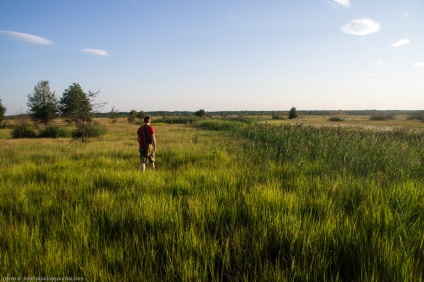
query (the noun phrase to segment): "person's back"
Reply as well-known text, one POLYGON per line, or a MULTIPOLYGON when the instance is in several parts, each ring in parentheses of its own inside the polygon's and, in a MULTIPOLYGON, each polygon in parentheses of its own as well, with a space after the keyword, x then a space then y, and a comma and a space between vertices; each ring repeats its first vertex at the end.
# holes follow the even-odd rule
POLYGON ((151 121, 151 116, 144 116, 144 125, 140 127, 137 132, 139 147, 141 165, 140 168, 143 173, 146 167, 146 163, 149 162, 152 164, 152 169, 155 170, 155 158, 156 146, 155 131, 154 127, 150 125, 151 121), (149 152, 149 145, 154 147, 153 148, 152 152, 149 152))

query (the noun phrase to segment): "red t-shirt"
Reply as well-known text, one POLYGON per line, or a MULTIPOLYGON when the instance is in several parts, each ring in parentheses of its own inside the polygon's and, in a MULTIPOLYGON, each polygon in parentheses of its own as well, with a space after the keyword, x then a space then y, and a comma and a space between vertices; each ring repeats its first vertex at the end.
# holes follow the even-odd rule
POLYGON ((146 125, 140 126, 137 132, 138 135, 140 140, 141 140, 139 148, 142 149, 147 147, 144 141, 142 130, 143 131, 145 132, 146 140, 148 141, 152 139, 152 135, 156 134, 155 133, 155 131, 154 127, 150 126, 145 124, 146 125))

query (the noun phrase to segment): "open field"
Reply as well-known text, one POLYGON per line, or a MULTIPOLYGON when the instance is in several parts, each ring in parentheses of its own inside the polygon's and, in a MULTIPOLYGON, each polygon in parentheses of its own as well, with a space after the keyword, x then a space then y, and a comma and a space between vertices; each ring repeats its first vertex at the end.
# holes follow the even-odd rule
POLYGON ((0 276, 7 277, 83 277, 88 281, 284 281, 423 281, 424 274, 424 135, 422 122, 399 119, 391 121, 371 121, 358 117, 344 118, 343 122, 329 122, 327 117, 308 116, 294 121, 262 119, 255 123, 207 119, 194 125, 166 124, 155 123, 158 145, 156 172, 140 173, 136 137, 137 126, 120 119, 117 123, 99 120, 109 128, 108 134, 83 144, 64 139, 10 139, 10 129, 0 129, 0 276), (391 127, 390 130, 363 130, 358 126, 368 126, 391 127), (355 125, 353 131, 338 124, 355 125))

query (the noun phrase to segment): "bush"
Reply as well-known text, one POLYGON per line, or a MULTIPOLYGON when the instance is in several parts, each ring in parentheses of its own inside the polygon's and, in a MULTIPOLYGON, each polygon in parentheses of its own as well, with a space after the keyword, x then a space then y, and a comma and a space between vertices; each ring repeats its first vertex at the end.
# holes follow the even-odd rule
POLYGON ((196 117, 197 116, 200 117, 204 117, 206 115, 206 111, 203 109, 201 109, 195 112, 196 117))
POLYGON ((257 119, 249 117, 246 117, 241 116, 237 117, 233 117, 228 119, 230 121, 235 121, 239 122, 246 123, 250 124, 255 122, 256 120, 257 122, 257 119))
POLYGON ((298 113, 296 107, 292 107, 289 112, 289 116, 288 117, 289 119, 293 119, 298 117, 298 113))
POLYGON ((20 114, 22 115, 18 115, 15 119, 15 122, 12 128, 12 133, 11 131, 12 138, 33 138, 37 135, 35 130, 33 124, 32 125, 28 116, 24 114, 20 114))
POLYGON ((380 121, 393 120, 395 119, 395 115, 393 114, 378 114, 370 116, 370 120, 375 121, 380 121))
POLYGON ((170 117, 164 116, 159 120, 157 121, 168 124, 191 124, 197 122, 199 119, 199 117, 195 116, 190 116, 174 117, 170 117))
POLYGON ((56 138, 67 137, 71 137, 71 133, 67 128, 57 125, 52 125, 44 128, 44 129, 39 135, 39 137, 46 138, 56 138))
POLYGON ((333 116, 329 118, 329 121, 337 122, 344 121, 344 119, 340 117, 336 116, 333 116))
POLYGON ((275 112, 272 114, 272 119, 275 120, 285 120, 286 118, 283 113, 279 113, 275 112))
POLYGON ((407 117, 407 120, 414 120, 423 121, 424 123, 424 114, 417 114, 415 115, 411 115, 407 117))
POLYGON ((75 138, 82 138, 83 136, 83 131, 84 133, 84 137, 98 137, 107 133, 107 128, 104 126, 94 123, 90 124, 86 124, 83 129, 83 126, 78 126, 78 128, 73 132, 72 136, 75 138))
POLYGON ((32 138, 36 137, 37 134, 36 133, 30 124, 24 124, 22 125, 18 125, 14 127, 11 133, 12 134, 12 138, 32 138))

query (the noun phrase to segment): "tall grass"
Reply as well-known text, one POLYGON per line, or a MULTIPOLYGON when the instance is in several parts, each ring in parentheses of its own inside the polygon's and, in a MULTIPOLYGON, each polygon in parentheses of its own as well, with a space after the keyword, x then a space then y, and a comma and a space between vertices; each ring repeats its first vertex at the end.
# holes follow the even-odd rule
POLYGON ((0 164, 3 169, 0 178, 0 273, 5 277, 28 276, 66 276, 83 277, 88 281, 285 281, 289 280, 310 281, 423 281, 424 255, 422 251, 424 246, 424 196, 422 178, 422 145, 422 137, 406 132, 382 134, 318 129, 306 127, 275 127, 238 122, 205 121, 200 125, 216 131, 207 131, 183 125, 162 125, 156 127, 158 144, 156 172, 140 173, 135 133, 138 126, 127 124, 109 124, 109 134, 85 143, 72 143, 65 139, 43 140, 0 140, 0 164), (398 173, 389 165, 392 160, 397 165, 404 156, 403 172, 398 173), (363 168, 350 157, 361 158, 369 167, 363 168), (367 157, 378 161, 373 167, 367 157), (398 155, 390 156, 397 147, 398 155))

